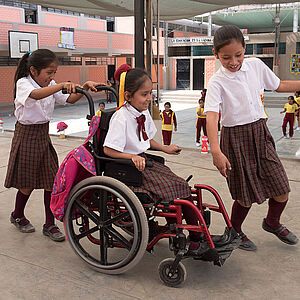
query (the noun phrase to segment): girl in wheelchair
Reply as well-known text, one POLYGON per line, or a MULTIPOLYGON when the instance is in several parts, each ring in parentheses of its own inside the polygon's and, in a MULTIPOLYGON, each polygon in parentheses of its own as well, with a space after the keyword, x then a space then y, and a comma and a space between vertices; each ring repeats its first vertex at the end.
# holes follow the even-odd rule
MULTIPOLYGON (((111 118, 108 131, 104 143, 104 153, 108 156, 115 158, 131 159, 138 170, 142 172, 142 186, 138 187, 129 187, 136 193, 145 193, 156 203, 160 198, 165 202, 170 202, 177 198, 186 199, 191 199, 191 189, 186 181, 172 172, 168 167, 161 163, 153 161, 153 168, 145 168, 146 161, 144 152, 150 148, 154 150, 162 151, 168 154, 178 155, 182 149, 178 146, 173 144, 164 147, 153 139, 156 132, 157 131, 148 109, 152 98, 152 82, 150 77, 144 70, 135 68, 128 71, 125 78, 124 95, 126 102, 120 108, 111 118)), ((198 225, 198 219, 194 214, 192 209, 187 206, 182 206, 182 212, 187 224, 194 225, 198 225)), ((190 231, 189 235, 190 239, 190 250, 196 250, 199 246, 200 233, 196 232, 190 231)), ((175 220, 167 219, 167 223, 171 223, 175 220)))

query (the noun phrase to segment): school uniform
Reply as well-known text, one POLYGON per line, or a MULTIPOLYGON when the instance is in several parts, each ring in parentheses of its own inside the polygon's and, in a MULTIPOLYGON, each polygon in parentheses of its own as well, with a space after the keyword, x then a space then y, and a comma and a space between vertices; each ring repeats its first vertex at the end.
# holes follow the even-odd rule
MULTIPOLYGON (((150 148, 150 141, 154 136, 157 130, 148 110, 140 112, 128 103, 127 103, 114 113, 110 121, 108 132, 103 145, 121 152, 144 156, 144 152, 150 148), (144 131, 142 132, 138 130, 137 118, 142 115, 145 115, 144 127, 144 131)), ((177 198, 188 198, 191 194, 188 183, 183 179, 174 174, 168 167, 160 163, 153 161, 153 167, 149 168, 145 168, 142 172, 142 187, 129 187, 135 192, 140 192, 148 194, 150 198, 156 201, 161 198, 166 201, 172 201, 177 198)))
POLYGON ((196 129, 196 143, 199 143, 200 141, 201 128, 203 128, 203 133, 206 137, 207 136, 206 123, 206 114, 204 112, 204 108, 198 107, 196 110, 197 114, 196 129), (200 116, 199 114, 200 112, 200 116))
POLYGON ((177 122, 175 112, 174 112, 170 109, 168 112, 164 110, 161 114, 162 124, 162 130, 163 144, 166 145, 170 145, 171 143, 173 129, 173 125, 174 123, 174 127, 177 128, 177 122))
POLYGON ((97 110, 96 114, 94 114, 98 117, 101 117, 101 110, 97 110))
MULTIPOLYGON (((33 189, 44 189, 51 190, 58 167, 58 160, 56 152, 51 142, 49 135, 49 122, 52 117, 55 103, 65 104, 69 95, 64 95, 61 91, 40 100, 36 100, 29 97, 30 93, 35 89, 41 88, 29 75, 18 80, 16 84, 15 113, 17 121, 15 127, 14 136, 12 142, 7 172, 4 186, 7 188, 14 187, 18 189, 28 188, 33 189)), ((55 81, 51 80, 49 86, 56 85, 55 81)))
POLYGON ((275 149, 275 144, 266 124, 266 116, 262 102, 264 90, 275 90, 279 87, 280 79, 260 60, 256 58, 246 58, 240 70, 236 72, 231 72, 222 66, 211 78, 208 84, 204 113, 211 111, 219 113, 219 108, 221 105, 222 113, 222 125, 220 146, 222 151, 228 159, 231 164, 232 170, 227 172, 227 182, 233 199, 242 201, 247 207, 255 202, 260 203, 264 202, 266 199, 288 193, 290 189, 286 173, 280 161, 275 149))
POLYGON ((286 129, 288 122, 289 124, 289 136, 292 137, 294 132, 293 128, 295 117, 295 113, 298 109, 298 105, 295 103, 294 102, 291 106, 289 103, 286 103, 284 107, 284 108, 286 111, 285 116, 283 120, 282 128, 283 132, 283 135, 286 136, 286 129))

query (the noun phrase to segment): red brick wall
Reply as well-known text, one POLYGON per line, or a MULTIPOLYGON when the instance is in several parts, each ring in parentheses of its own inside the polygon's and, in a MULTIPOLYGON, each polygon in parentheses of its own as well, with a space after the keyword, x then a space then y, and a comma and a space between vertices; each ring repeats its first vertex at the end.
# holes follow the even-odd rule
POLYGON ((88 74, 89 80, 90 80, 101 83, 106 83, 107 77, 107 67, 105 66, 89 66, 88 69, 88 74))
POLYGON ((45 25, 50 26, 69 27, 74 28, 78 28, 78 18, 76 17, 66 15, 48 14, 46 12, 45 17, 45 25))
POLYGON ((105 25, 106 22, 104 20, 90 19, 86 19, 87 30, 93 30, 104 31, 106 30, 105 25))
POLYGON ((1 86, 0 103, 7 102, 11 102, 14 100, 13 97, 14 82, 13 81, 14 75, 16 68, 14 67, 1 67, 0 70, 0 80, 1 86))
POLYGON ((81 66, 59 66, 54 80, 58 83, 61 82, 70 81, 76 83, 80 83, 80 70, 81 66))
POLYGON ((3 44, 8 45, 8 30, 13 30, 13 25, 10 23, 0 23, 0 44, 3 44))
POLYGON ((88 48, 108 48, 108 33, 104 32, 91 32, 87 31, 75 30, 74 37, 74 42, 75 46, 79 47, 88 48))
POLYGON ((112 35, 112 48, 116 49, 120 49, 133 50, 134 48, 134 39, 133 35, 125 34, 119 34, 115 33, 113 34, 112 35))
POLYGON ((205 80, 204 85, 206 89, 208 82, 211 77, 215 72, 215 58, 206 58, 205 61, 205 68, 204 66, 205 72, 205 80))
MULTIPOLYGON (((23 12, 23 10, 19 9, 8 8, 4 7, 0 7, 0 20, 3 21, 18 22, 18 23, 22 21, 21 15, 23 12)), ((1 26, 2 28, 2 25, 1 26)))

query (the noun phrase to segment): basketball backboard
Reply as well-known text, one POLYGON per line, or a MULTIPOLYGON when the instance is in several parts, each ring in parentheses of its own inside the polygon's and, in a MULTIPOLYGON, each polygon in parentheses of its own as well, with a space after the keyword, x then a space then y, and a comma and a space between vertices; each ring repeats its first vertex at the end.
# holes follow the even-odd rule
POLYGON ((12 31, 8 31, 9 49, 10 54, 10 58, 21 58, 24 54, 28 52, 32 52, 38 49, 38 35, 39 34, 30 32, 12 31))

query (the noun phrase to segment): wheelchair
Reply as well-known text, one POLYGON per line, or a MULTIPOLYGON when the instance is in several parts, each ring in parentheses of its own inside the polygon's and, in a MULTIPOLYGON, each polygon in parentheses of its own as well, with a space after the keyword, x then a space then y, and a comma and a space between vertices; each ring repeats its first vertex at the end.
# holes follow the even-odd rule
MULTIPOLYGON (((65 227, 67 236, 72 248, 79 257, 91 267, 97 271, 108 274, 121 274, 133 268, 142 258, 147 250, 151 252, 160 239, 169 239, 169 248, 174 254, 175 258, 163 259, 158 268, 160 280, 169 287, 177 287, 186 280, 186 270, 181 261, 190 258, 212 262, 218 266, 222 266, 233 250, 239 246, 240 238, 233 228, 220 196, 215 189, 207 185, 197 184, 191 189, 192 197, 192 202, 184 199, 175 199, 171 202, 158 201, 154 203, 147 194, 135 193, 127 186, 139 186, 141 182, 141 174, 135 167, 131 160, 110 158, 104 155, 102 146, 108 129, 109 121, 115 109, 102 110, 98 134, 94 135, 88 146, 95 160, 96 175, 83 180, 74 186, 68 196, 68 204, 65 214, 65 227), (211 212, 216 212, 222 215, 226 224, 224 235, 211 235, 209 231, 211 212), (188 225, 183 223, 182 212, 182 205, 191 207, 198 219, 199 225, 188 225), (195 251, 189 250, 189 244, 188 231, 201 232, 200 248, 195 251), (211 193, 217 204, 213 205, 203 202, 203 191, 211 193), (176 222, 163 225, 156 221, 171 218, 176 222)), ((86 118, 91 120, 95 113, 93 101, 89 93, 77 87, 77 92, 85 95, 89 104, 90 114, 86 118)), ((164 158, 154 155, 147 154, 146 167, 151 167, 151 160, 156 160, 164 164, 164 158)), ((97 91, 109 90, 118 98, 114 88, 106 86, 97 86, 97 91)))

